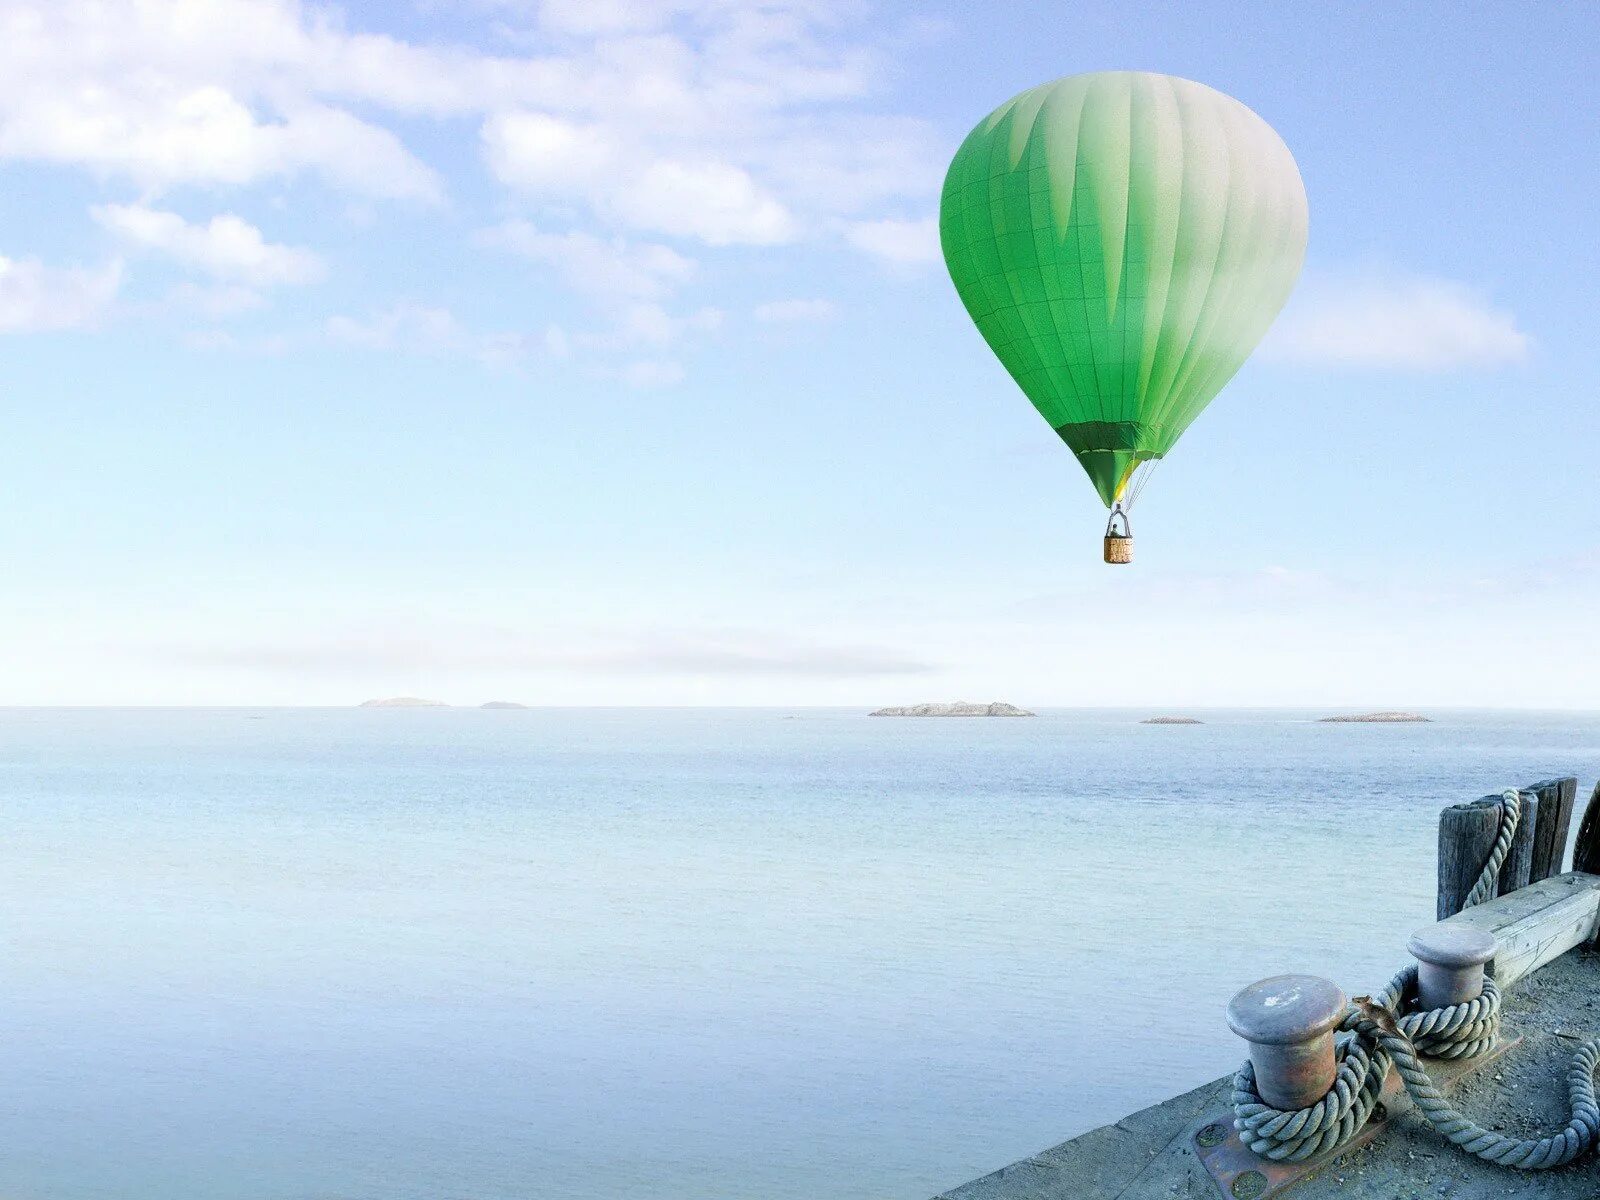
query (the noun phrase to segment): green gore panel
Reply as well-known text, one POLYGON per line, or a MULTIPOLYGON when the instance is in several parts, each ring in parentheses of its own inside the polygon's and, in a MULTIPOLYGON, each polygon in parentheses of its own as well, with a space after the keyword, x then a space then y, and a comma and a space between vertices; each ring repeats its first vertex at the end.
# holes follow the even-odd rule
POLYGON ((1202 84, 1149 72, 1102 72, 1069 77, 1026 91, 994 111, 967 136, 949 168, 941 196, 940 233, 945 260, 961 300, 990 347, 1041 414, 1075 454, 1109 507, 1136 463, 1162 456, 1242 365, 1286 301, 1303 263, 1309 218, 1303 185, 1290 152, 1271 127, 1243 104, 1202 84))

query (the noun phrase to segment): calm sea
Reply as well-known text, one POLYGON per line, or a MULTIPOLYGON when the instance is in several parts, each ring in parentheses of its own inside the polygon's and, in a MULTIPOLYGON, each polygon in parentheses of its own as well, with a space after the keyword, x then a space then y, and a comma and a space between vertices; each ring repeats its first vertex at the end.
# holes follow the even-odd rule
POLYGON ((916 1200, 1232 1069, 1241 1053, 1221 1019, 1231 991, 1265 974, 1309 969, 1359 990, 1382 983, 1402 960, 1406 934, 1432 917, 1435 816, 1444 804, 1557 774, 1577 773, 1586 794, 1600 768, 1600 716, 1447 712, 1427 726, 1325 725, 1297 712, 1208 712, 1201 727, 1144 727, 1130 711, 1049 712, 1033 720, 897 721, 832 710, 0 710, 0 910, 6 915, 0 967, 0 1192, 9 1200, 511 1200, 916 1200))

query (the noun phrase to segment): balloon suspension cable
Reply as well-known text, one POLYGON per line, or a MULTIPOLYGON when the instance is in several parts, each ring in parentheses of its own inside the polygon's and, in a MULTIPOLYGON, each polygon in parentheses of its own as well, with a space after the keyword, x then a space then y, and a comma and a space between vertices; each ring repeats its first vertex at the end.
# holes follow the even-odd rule
POLYGON ((1131 524, 1128 513, 1122 501, 1115 501, 1111 511, 1106 529, 1105 536, 1109 538, 1114 537, 1131 538, 1131 524), (1121 527, 1120 532, 1117 527, 1120 520, 1121 527))
POLYGON ((1122 494, 1118 498, 1124 510, 1130 510, 1139 498, 1154 472, 1159 459, 1151 458, 1138 463, 1130 473, 1122 494))

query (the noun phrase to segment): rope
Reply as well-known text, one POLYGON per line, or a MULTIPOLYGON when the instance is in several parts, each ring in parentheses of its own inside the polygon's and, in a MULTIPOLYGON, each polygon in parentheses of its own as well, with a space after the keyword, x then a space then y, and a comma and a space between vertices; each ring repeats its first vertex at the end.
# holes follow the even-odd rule
POLYGON ((1395 1024, 1419 1053, 1432 1058, 1451 1059, 1476 1057, 1494 1048, 1498 1041, 1501 995, 1494 979, 1484 978, 1482 993, 1473 1000, 1439 1009, 1406 1012, 1416 1001, 1417 966, 1412 964, 1401 971, 1371 1002, 1395 1016, 1395 1024))
POLYGON ((1417 1108, 1429 1123, 1453 1144, 1486 1161, 1523 1170, 1544 1170, 1571 1162, 1593 1145, 1600 1130, 1600 1111, 1592 1078, 1600 1059, 1600 1042, 1589 1040, 1575 1054, 1566 1077, 1571 1117, 1560 1131, 1538 1139, 1513 1138, 1478 1125, 1455 1109, 1434 1085, 1420 1062, 1415 1048, 1396 1023, 1392 1012, 1363 997, 1355 1002, 1356 1015, 1345 1018, 1360 1038, 1371 1038, 1389 1054, 1417 1108))
MULTIPOLYGON (((1363 1127, 1376 1105, 1391 1063, 1397 1070, 1419 1113, 1453 1144, 1485 1160, 1521 1170, 1542 1170, 1567 1164, 1588 1150, 1600 1136, 1600 1106, 1597 1102, 1593 1076, 1600 1063, 1600 1041, 1589 1040, 1578 1049, 1566 1075, 1571 1117, 1562 1130, 1538 1139, 1513 1138, 1479 1126, 1450 1105, 1422 1067, 1421 1056, 1444 1059, 1474 1058, 1497 1045, 1502 995, 1493 979, 1485 978, 1481 994, 1473 1000, 1433 1010, 1406 1011, 1416 1003, 1416 965, 1401 970, 1376 997, 1357 997, 1341 1019, 1336 1078, 1332 1089, 1315 1104, 1292 1112, 1271 1107, 1260 1098, 1252 1064, 1247 1060, 1234 1077, 1232 1103, 1240 1138, 1255 1155, 1275 1161, 1297 1162, 1338 1148, 1363 1127)), ((1503 794, 1500 826, 1487 863, 1463 906, 1472 907, 1491 897, 1521 815, 1520 794, 1510 789, 1503 794)))
POLYGON ((1521 807, 1520 793, 1512 788, 1502 794, 1501 803, 1502 809, 1498 832, 1488 860, 1473 887, 1463 902, 1463 909, 1476 906, 1491 898, 1496 894, 1499 872, 1512 842, 1520 819, 1521 807))
POLYGON ((1263 1102, 1256 1087, 1253 1067, 1248 1059, 1235 1075, 1232 1096, 1236 1126, 1243 1141, 1256 1155, 1278 1161, 1297 1162, 1341 1145, 1363 1127, 1377 1102, 1389 1067, 1389 1054, 1369 1039, 1352 1036, 1341 1040, 1335 1086, 1316 1104, 1300 1110, 1279 1110, 1263 1102))

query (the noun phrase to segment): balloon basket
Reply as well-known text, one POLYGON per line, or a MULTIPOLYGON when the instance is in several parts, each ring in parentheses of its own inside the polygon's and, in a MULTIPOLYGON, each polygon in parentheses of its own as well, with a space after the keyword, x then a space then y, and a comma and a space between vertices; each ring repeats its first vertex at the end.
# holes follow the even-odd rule
POLYGON ((1103 555, 1105 564, 1130 564, 1133 560, 1134 540, 1132 536, 1108 534, 1103 538, 1104 544, 1103 555))

